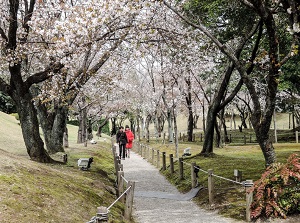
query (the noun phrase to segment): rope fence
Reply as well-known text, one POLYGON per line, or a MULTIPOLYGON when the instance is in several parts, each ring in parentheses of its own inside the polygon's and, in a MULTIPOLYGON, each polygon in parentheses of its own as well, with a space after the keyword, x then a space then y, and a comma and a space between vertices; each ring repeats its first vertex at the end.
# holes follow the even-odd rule
POLYGON ((97 212, 95 217, 94 215, 89 222, 86 223, 93 223, 108 222, 109 220, 109 215, 108 215, 111 208, 119 201, 125 204, 124 217, 125 219, 129 221, 131 220, 133 203, 134 191, 135 186, 135 182, 127 180, 124 176, 123 167, 119 158, 120 157, 116 155, 116 147, 112 144, 113 145, 112 150, 114 158, 114 162, 116 171, 116 176, 117 190, 116 188, 117 195, 117 199, 114 199, 116 200, 112 202, 112 204, 107 207, 101 206, 97 208, 97 212), (125 190, 123 189, 126 188, 125 190))
MULTIPOLYGON (((209 201, 209 204, 213 204, 214 200, 215 190, 215 179, 224 180, 244 187, 246 192, 246 221, 251 221, 250 214, 250 205, 253 199, 253 194, 248 189, 253 186, 253 180, 247 180, 242 182, 242 172, 238 170, 234 170, 234 176, 236 180, 229 179, 225 177, 214 174, 212 169, 206 170, 208 171, 202 169, 194 163, 190 163, 183 161, 183 157, 178 158, 174 158, 173 154, 169 154, 169 168, 171 175, 175 174, 174 167, 174 161, 178 161, 180 179, 182 180, 185 179, 184 174, 184 165, 190 167, 191 187, 194 188, 199 186, 198 178, 198 174, 201 170, 201 172, 207 174, 207 185, 209 201)), ((167 170, 167 156, 166 152, 162 152, 158 149, 162 148, 160 147, 157 149, 150 148, 148 145, 144 145, 139 143, 135 143, 135 148, 138 154, 145 158, 147 161, 157 166, 158 169, 167 170)))

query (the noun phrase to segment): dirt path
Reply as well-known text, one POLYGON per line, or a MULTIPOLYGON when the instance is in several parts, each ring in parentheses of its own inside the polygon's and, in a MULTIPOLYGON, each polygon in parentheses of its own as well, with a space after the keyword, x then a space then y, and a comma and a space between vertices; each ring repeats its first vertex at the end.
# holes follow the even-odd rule
MULTIPOLYGON (((133 216, 138 223, 158 223, 156 222, 164 223, 180 223, 184 222, 193 223, 226 223, 237 222, 232 219, 224 218, 213 212, 209 212, 199 208, 190 198, 191 194, 183 195, 161 175, 157 169, 140 156, 138 154, 131 152, 131 157, 121 161, 124 168, 124 177, 128 180, 137 182, 135 184, 134 209, 133 216)), ((190 192, 195 194, 195 191, 190 192)))

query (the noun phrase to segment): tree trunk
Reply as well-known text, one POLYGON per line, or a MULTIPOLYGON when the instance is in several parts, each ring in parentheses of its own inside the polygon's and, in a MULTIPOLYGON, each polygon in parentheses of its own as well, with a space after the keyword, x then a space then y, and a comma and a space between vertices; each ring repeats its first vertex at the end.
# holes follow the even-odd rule
POLYGON ((59 152, 64 152, 64 148, 63 144, 64 134, 66 127, 66 123, 68 112, 68 108, 65 106, 57 106, 52 113, 49 113, 49 112, 44 104, 38 104, 37 109, 38 107, 38 114, 40 122, 44 135, 44 136, 46 147, 49 153, 52 154, 59 152))
POLYGON ((68 133, 68 129, 66 126, 63 138, 63 146, 64 148, 68 148, 69 146, 68 133))
POLYGON ((266 130, 262 129, 263 127, 255 131, 256 133, 257 140, 263 153, 265 159, 266 167, 267 167, 273 163, 276 162, 276 156, 274 148, 272 143, 269 137, 269 134, 264 131, 266 130))
POLYGON ((140 118, 140 113, 139 110, 136 118, 137 127, 137 131, 136 129, 137 133, 136 136, 139 142, 140 142, 141 138, 141 131, 140 124, 140 120, 141 116, 140 118))
POLYGON ((202 154, 206 156, 210 155, 213 151, 213 144, 214 134, 214 130, 216 119, 216 114, 212 111, 216 109, 211 106, 209 106, 209 108, 206 119, 206 129, 204 135, 204 140, 203 147, 201 153, 202 154))
POLYGON ((172 110, 168 108, 167 114, 168 130, 169 143, 172 143, 173 141, 173 120, 171 119, 174 119, 173 115, 171 111, 172 110))
POLYGON ((193 129, 194 125, 193 125, 194 123, 192 108, 193 107, 189 106, 189 110, 188 123, 188 132, 187 130, 188 137, 188 141, 191 142, 193 141, 193 129))
POLYGON ((79 127, 78 132, 77 143, 85 143, 87 138, 87 113, 86 108, 79 110, 78 122, 79 120, 79 127))
POLYGON ((175 142, 175 157, 178 158, 179 158, 179 148, 178 131, 177 122, 177 118, 174 111, 175 109, 174 107, 173 109, 173 116, 174 126, 175 142))
POLYGON ((117 131, 116 122, 116 118, 111 118, 112 128, 111 132, 111 136, 116 135, 117 131))
POLYGON ((38 119, 37 118, 37 112, 32 102, 32 96, 29 91, 23 92, 21 93, 14 91, 12 97, 15 101, 19 116, 24 140, 26 146, 27 152, 31 159, 38 162, 47 163, 54 162, 54 160, 52 159, 44 148, 44 144, 40 136, 38 119))
POLYGON ((196 129, 197 129, 197 123, 199 119, 199 115, 195 114, 193 118, 193 128, 196 129))
POLYGON ((146 137, 146 141, 149 142, 150 140, 150 136, 149 127, 151 119, 151 116, 148 114, 145 121, 145 125, 146 137))
POLYGON ((218 123, 216 119, 215 124, 216 138, 216 147, 219 148, 220 148, 221 144, 221 140, 220 125, 219 127, 218 123))

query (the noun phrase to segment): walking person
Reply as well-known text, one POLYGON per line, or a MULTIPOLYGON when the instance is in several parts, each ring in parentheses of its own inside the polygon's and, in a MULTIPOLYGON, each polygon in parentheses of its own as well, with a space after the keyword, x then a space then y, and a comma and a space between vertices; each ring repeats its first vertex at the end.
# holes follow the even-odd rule
POLYGON ((130 129, 128 125, 125 126, 125 131, 127 138, 128 141, 126 145, 126 154, 129 159, 130 157, 130 151, 132 147, 134 138, 134 135, 130 129))
POLYGON ((127 138, 125 131, 124 133, 124 128, 122 125, 119 129, 119 131, 116 136, 116 139, 119 146, 119 158, 125 159, 126 149, 126 145, 128 141, 127 138))

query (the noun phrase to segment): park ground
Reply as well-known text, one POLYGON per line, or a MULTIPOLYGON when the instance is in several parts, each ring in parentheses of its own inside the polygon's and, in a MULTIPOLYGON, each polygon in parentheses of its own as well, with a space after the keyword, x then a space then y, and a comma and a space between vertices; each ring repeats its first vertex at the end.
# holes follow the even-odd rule
MULTIPOLYGON (((31 161, 27 155, 18 121, 12 116, 0 112, 0 222, 85 222, 95 215, 97 206, 109 206, 116 198, 114 189, 115 179, 110 138, 104 135, 100 138, 96 138, 97 144, 85 146, 76 144, 77 127, 69 126, 70 147, 66 149, 69 159, 67 165, 42 164, 31 161), (89 172, 78 170, 77 163, 78 158, 94 156, 94 162, 89 172)), ((241 144, 227 145, 215 150, 215 157, 206 158, 197 156, 201 149, 201 142, 192 143, 180 142, 180 155, 185 147, 191 147, 192 156, 187 158, 186 162, 195 162, 205 170, 213 168, 215 174, 233 179, 233 169, 240 169, 243 173, 243 179, 249 179, 258 180, 264 169, 264 161, 263 156, 258 146, 254 144, 243 145, 241 144)), ((243 188, 216 179, 217 199, 213 205, 208 205, 205 175, 200 174, 198 179, 200 184, 204 186, 194 201, 201 207, 209 210, 213 210, 224 216, 240 220, 244 219, 245 194, 243 188)), ((284 162, 291 153, 299 153, 300 145, 295 143, 281 143, 275 145, 278 161, 284 162)), ((182 182, 175 175, 171 176, 167 170, 162 172, 180 191, 184 192, 190 190, 190 182, 188 178, 182 182)), ((174 153, 174 144, 165 144, 161 141, 153 140, 149 145, 154 148, 169 153, 174 153)), ((121 216, 124 208, 119 202, 110 210, 114 222, 124 222, 121 216)), ((299 220, 297 216, 293 216, 286 222, 293 223, 299 220)), ((57 154, 53 157, 60 161, 62 154, 57 154)), ((185 168, 185 176, 189 175, 190 168, 185 168)))

